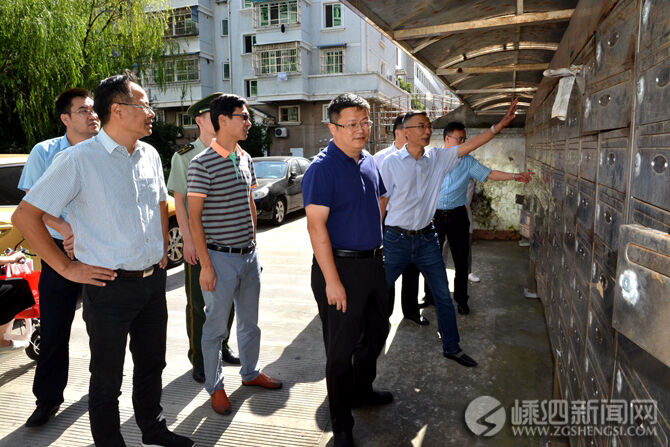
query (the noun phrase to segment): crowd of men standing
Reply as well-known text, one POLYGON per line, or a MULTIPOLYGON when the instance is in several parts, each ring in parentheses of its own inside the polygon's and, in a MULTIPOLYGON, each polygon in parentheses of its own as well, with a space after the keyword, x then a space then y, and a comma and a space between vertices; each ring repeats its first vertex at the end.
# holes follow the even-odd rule
MULTIPOLYGON (((223 384, 223 363, 240 364, 241 384, 279 390, 283 383, 261 372, 258 318, 261 270, 256 247, 256 211, 252 191, 257 186, 252 159, 237 143, 246 139, 251 125, 247 102, 237 95, 217 93, 196 102, 188 111, 199 127, 200 137, 174 154, 167 187, 157 150, 139 139, 151 134, 154 115, 145 92, 130 73, 101 80, 93 95, 82 89, 67 89, 56 101, 56 113, 66 129, 65 136, 37 144, 31 153, 18 186, 28 192, 11 219, 44 262, 40 288, 42 315, 42 346, 34 381, 36 409, 25 424, 33 428, 45 424, 59 409, 67 381, 69 333, 78 298, 82 297, 90 348, 89 418, 96 446, 123 446, 118 405, 127 339, 133 359, 133 406, 144 446, 195 446, 192 440, 168 430, 160 405, 166 345, 167 192, 174 192, 177 218, 184 242, 187 330, 193 379, 204 384, 214 412, 228 415, 232 408, 223 384), (235 317, 239 358, 227 343, 235 317)), ((507 174, 485 168, 467 154, 490 140, 515 117, 516 100, 502 120, 488 131, 466 141, 463 125, 452 125, 444 134, 444 148, 427 148, 433 129, 426 113, 414 111, 399 116, 394 126, 395 144, 375 157, 364 150, 370 134, 370 107, 362 97, 342 93, 328 105, 330 143, 310 166, 303 177, 303 193, 309 234, 314 253, 311 284, 321 321, 326 354, 326 380, 335 446, 354 446, 352 407, 385 405, 393 400, 392 393, 373 388, 377 359, 386 341, 393 304, 393 284, 402 273, 408 278, 403 281, 403 314, 420 325, 429 324, 418 312, 418 272, 423 274, 437 311, 443 356, 469 368, 478 364, 461 349, 454 307, 451 300, 441 246, 448 238, 457 268, 456 302, 461 315, 469 312, 462 280, 470 246, 462 243, 467 215, 463 219, 461 191, 470 178, 529 182, 531 173, 507 174), (439 208, 446 201, 452 208, 439 208)))

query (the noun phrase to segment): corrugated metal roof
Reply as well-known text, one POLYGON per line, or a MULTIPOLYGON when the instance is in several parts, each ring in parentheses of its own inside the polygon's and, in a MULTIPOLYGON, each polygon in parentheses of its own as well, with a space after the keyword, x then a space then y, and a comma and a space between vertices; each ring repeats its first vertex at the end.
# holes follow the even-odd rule
POLYGON ((542 72, 550 63, 566 30, 578 0, 410 0, 343 0, 343 2, 380 29, 442 79, 457 96, 478 114, 504 113, 512 98, 517 96, 521 98, 521 114, 527 108, 542 79, 542 72))

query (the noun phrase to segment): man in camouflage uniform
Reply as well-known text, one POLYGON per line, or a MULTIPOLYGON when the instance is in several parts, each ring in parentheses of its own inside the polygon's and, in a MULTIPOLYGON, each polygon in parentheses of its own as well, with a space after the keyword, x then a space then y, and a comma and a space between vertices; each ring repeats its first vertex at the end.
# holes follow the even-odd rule
MULTIPOLYGON (((208 96, 193 104, 187 111, 188 115, 194 119, 199 129, 199 138, 182 148, 174 154, 171 163, 171 172, 166 186, 174 195, 177 220, 183 239, 185 286, 187 300, 186 311, 186 323, 189 341, 189 348, 188 355, 193 367, 193 379, 201 383, 205 381, 201 344, 202 328, 205 319, 204 302, 199 282, 200 266, 189 229, 187 191, 187 172, 190 161, 208 147, 215 135, 210 116, 210 102, 223 94, 218 92, 208 96)), ((239 365, 240 361, 236 354, 231 350, 226 339, 222 345, 222 357, 223 361, 230 364, 239 365)), ((229 335, 234 317, 234 310, 232 308, 228 322, 229 335)))

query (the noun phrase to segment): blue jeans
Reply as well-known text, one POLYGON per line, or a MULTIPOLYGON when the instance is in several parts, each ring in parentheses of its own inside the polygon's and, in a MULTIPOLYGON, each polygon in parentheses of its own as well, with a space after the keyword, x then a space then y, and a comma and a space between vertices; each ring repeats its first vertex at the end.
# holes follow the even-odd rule
POLYGON ((398 231, 387 227, 384 233, 384 262, 388 287, 392 287, 399 276, 405 271, 409 264, 414 264, 425 278, 432 292, 437 312, 438 324, 443 347, 443 352, 453 354, 459 351, 459 337, 455 313, 448 286, 448 281, 437 234, 433 233, 408 236, 398 231))

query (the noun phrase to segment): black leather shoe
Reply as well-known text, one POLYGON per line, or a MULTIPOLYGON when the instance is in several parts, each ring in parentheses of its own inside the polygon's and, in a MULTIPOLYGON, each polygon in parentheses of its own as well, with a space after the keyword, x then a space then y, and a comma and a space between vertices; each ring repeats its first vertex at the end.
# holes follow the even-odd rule
POLYGON ((453 360, 466 367, 473 367, 477 366, 477 362, 461 350, 460 350, 454 354, 444 352, 444 357, 453 360))
POLYGON ((50 418, 55 415, 58 410, 59 410, 60 404, 39 403, 36 408, 32 414, 28 419, 25 424, 26 427, 36 427, 41 426, 47 423, 50 418))
POLYGON ((470 309, 467 303, 460 303, 458 304, 457 305, 457 309, 458 313, 462 315, 466 315, 470 313, 470 309))
POLYGON ((147 447, 194 447, 195 443, 190 439, 172 432, 165 428, 164 430, 146 435, 142 435, 142 446, 147 447))
POLYGON ((222 346, 222 360, 226 363, 234 365, 240 365, 241 363, 239 357, 227 346, 222 346))
POLYGON ((206 379, 205 378, 204 369, 201 367, 193 367, 192 374, 192 376, 195 381, 199 383, 204 383, 206 379))
POLYGON ((424 296, 422 300, 418 302, 418 307, 420 308, 424 308, 434 304, 434 300, 432 298, 425 296, 424 296))
POLYGON ((385 405, 393 401, 393 396, 390 392, 386 391, 373 391, 370 393, 362 396, 355 399, 352 403, 352 408, 357 408, 365 406, 376 406, 385 405))
POLYGON ((346 432, 335 432, 333 437, 334 441, 333 446, 336 447, 353 447, 355 446, 353 438, 351 431, 346 432))
POLYGON ((429 320, 428 320, 422 315, 416 315, 414 316, 405 316, 405 318, 421 326, 425 326, 429 324, 429 320))

